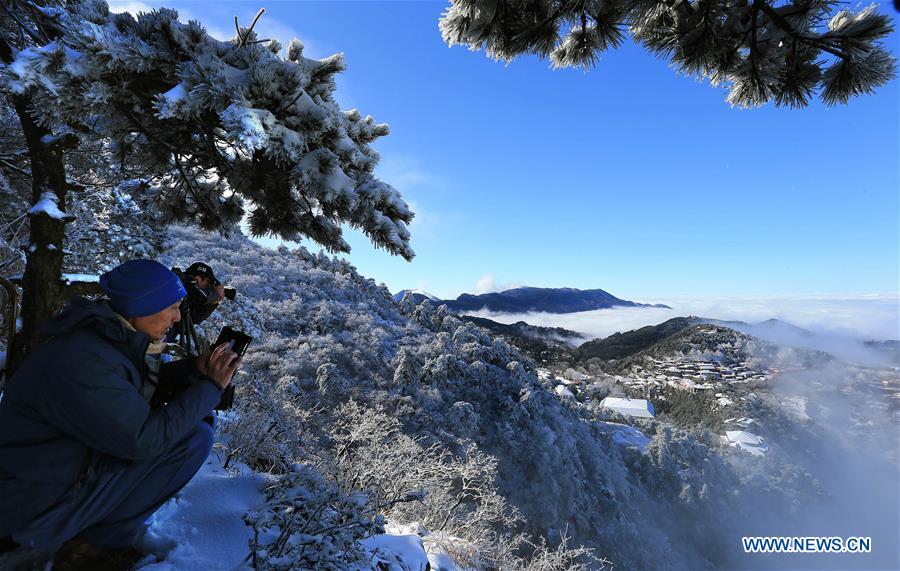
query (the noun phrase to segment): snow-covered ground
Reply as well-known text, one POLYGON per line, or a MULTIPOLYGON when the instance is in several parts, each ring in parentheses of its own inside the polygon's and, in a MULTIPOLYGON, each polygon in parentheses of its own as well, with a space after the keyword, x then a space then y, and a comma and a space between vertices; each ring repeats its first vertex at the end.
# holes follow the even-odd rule
POLYGON ((636 447, 639 451, 643 453, 650 441, 650 438, 636 428, 623 424, 611 422, 597 421, 597 424, 612 433, 614 441, 621 446, 632 447, 636 447))
MULTIPOLYGON (((179 494, 161 507, 148 521, 148 530, 138 546, 149 555, 135 567, 143 571, 184 571, 237 570, 249 569, 249 543, 253 530, 243 522, 243 514, 262 505, 264 498, 261 490, 266 482, 266 476, 239 464, 228 470, 223 468, 221 456, 213 452, 199 472, 179 494)), ((372 552, 371 568, 395 571, 424 571, 430 560, 433 568, 451 571, 456 569, 444 553, 437 552, 426 555, 421 538, 405 528, 389 527, 388 534, 366 538, 361 543, 372 552)))
POLYGON ((148 530, 139 547, 154 555, 158 562, 151 562, 154 558, 150 556, 136 568, 148 571, 204 571, 212 569, 232 569, 241 568, 249 554, 248 544, 252 534, 251 528, 245 525, 241 515, 264 502, 261 490, 265 477, 239 464, 234 471, 223 469, 220 457, 214 452, 191 482, 174 498, 164 505, 150 518, 148 530))

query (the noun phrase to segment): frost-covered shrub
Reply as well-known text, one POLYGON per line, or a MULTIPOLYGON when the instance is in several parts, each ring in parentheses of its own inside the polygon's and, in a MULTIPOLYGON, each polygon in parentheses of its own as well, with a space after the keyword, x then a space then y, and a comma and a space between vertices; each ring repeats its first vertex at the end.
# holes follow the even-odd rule
POLYGON ((608 562, 596 556, 592 550, 584 548, 574 548, 569 546, 570 538, 564 534, 555 548, 548 547, 545 541, 533 545, 534 549, 534 555, 520 567, 525 571, 582 571, 606 569, 608 562))
POLYGON ((341 375, 334 364, 327 363, 320 366, 317 370, 316 380, 320 392, 323 398, 330 400, 335 400, 339 399, 341 395, 346 394, 350 384, 341 375))
POLYGON ((160 252, 164 238, 164 233, 156 218, 149 214, 131 194, 129 188, 142 185, 146 181, 134 180, 113 187, 92 169, 87 175, 96 184, 87 191, 72 196, 67 212, 75 217, 74 221, 66 226, 66 241, 69 252, 64 258, 64 270, 71 273, 100 274, 125 261, 137 258, 155 258, 160 252))
POLYGON ((496 460, 482 453, 472 443, 466 444, 460 454, 454 454, 438 444, 430 444, 403 434, 398 420, 385 414, 380 407, 372 409, 352 401, 339 408, 330 434, 338 480, 353 488, 366 491, 382 513, 395 521, 419 521, 430 531, 465 538, 467 543, 479 557, 496 556, 495 548, 503 539, 497 531, 512 529, 521 520, 519 515, 496 490, 496 460))
POLYGON ((470 438, 477 430, 480 418, 471 403, 465 402, 455 402, 448 411, 446 418, 449 425, 455 429, 454 432, 464 438, 470 438))
POLYGON ((384 532, 382 519, 366 496, 358 492, 344 490, 326 480, 313 467, 296 464, 290 472, 273 478, 274 482, 265 489, 265 506, 244 515, 245 522, 253 528, 254 536, 251 542, 251 564, 254 569, 268 571, 307 570, 311 569, 344 570, 353 565, 364 566, 365 551, 358 543, 362 538, 384 532))

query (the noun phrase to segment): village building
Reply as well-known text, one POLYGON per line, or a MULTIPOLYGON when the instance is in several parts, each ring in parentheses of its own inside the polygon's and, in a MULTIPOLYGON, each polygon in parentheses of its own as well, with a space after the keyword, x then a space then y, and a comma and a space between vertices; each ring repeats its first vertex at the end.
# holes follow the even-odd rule
POLYGON ((601 407, 610 409, 626 416, 646 418, 655 418, 655 412, 651 402, 644 399, 634 399, 614 397, 606 397, 601 402, 601 407))
POLYGON ((728 445, 748 452, 756 456, 763 456, 768 451, 768 447, 765 443, 763 438, 755 434, 749 432, 738 430, 728 431, 727 430, 722 442, 728 445))

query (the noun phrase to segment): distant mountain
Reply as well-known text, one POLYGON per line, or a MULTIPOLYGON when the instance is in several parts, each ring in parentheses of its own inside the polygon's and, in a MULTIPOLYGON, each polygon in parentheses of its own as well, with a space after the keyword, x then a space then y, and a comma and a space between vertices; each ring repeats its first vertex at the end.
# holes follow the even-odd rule
POLYGON ((624 372, 634 365, 648 366, 648 358, 657 360, 674 358, 697 357, 726 364, 741 363, 753 358, 772 366, 809 367, 831 361, 833 357, 827 353, 811 349, 796 347, 789 347, 764 340, 732 328, 713 323, 713 320, 700 320, 638 352, 630 355, 618 361, 614 368, 624 372))
POLYGON ((501 336, 537 363, 565 361, 570 361, 575 344, 586 336, 580 333, 562 328, 534 326, 522 321, 511 324, 505 324, 484 318, 469 316, 461 316, 461 320, 473 323, 488 330, 494 335, 501 336))
POLYGON ((635 330, 611 335, 605 338, 594 339, 583 344, 575 350, 574 357, 581 362, 591 358, 598 358, 606 360, 622 359, 644 350, 694 325, 709 324, 734 330, 755 336, 770 337, 776 333, 791 334, 800 337, 810 337, 814 334, 807 330, 777 319, 771 319, 753 325, 743 321, 730 321, 690 316, 674 318, 657 325, 648 326, 635 330))
POLYGON ((551 339, 560 342, 567 342, 585 338, 586 336, 578 332, 558 327, 546 327, 531 325, 522 320, 512 324, 504 324, 489 319, 471 316, 462 316, 463 321, 471 322, 501 335, 551 339))
POLYGON ((773 318, 756 324, 752 327, 753 329, 752 334, 759 334, 765 332, 769 332, 786 335, 794 335, 800 337, 810 337, 815 334, 808 330, 778 319, 773 318))
POLYGON ((895 365, 900 365, 900 341, 896 340, 890 340, 880 341, 870 340, 864 342, 864 346, 868 347, 868 348, 882 353, 889 357, 895 365))
POLYGON ((397 302, 401 301, 406 293, 410 293, 412 296, 415 303, 419 304, 426 299, 435 303, 442 303, 438 298, 422 290, 417 289, 409 290, 405 289, 398 292, 392 296, 392 299, 397 302))
POLYGON ((703 318, 693 317, 677 317, 656 325, 643 327, 639 329, 622 333, 616 333, 605 338, 591 340, 581 345, 575 352, 576 357, 580 362, 592 358, 598 358, 606 360, 624 358, 644 350, 677 333, 693 325, 703 322, 703 318))
POLYGON ((646 307, 671 308, 662 304, 651 305, 638 303, 618 298, 601 289, 583 290, 572 288, 547 288, 521 287, 501 292, 476 295, 470 294, 462 294, 455 300, 443 300, 437 303, 445 304, 452 311, 458 313, 482 310, 510 313, 540 312, 555 313, 570 313, 617 307, 646 307))

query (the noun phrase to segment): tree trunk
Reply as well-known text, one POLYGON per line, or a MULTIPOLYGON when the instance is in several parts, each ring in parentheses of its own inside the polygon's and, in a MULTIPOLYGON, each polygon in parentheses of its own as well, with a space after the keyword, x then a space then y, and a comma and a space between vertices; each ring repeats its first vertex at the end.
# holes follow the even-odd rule
POLYGON ((32 183, 31 205, 40 207, 29 210, 30 232, 30 243, 26 251, 26 266, 22 282, 23 294, 21 315, 22 326, 9 353, 9 362, 13 371, 27 355, 43 341, 39 333, 41 324, 60 309, 64 299, 65 289, 61 278, 65 225, 71 218, 65 214, 65 201, 67 189, 64 158, 64 145, 62 141, 54 139, 47 128, 36 123, 28 110, 30 101, 27 96, 12 96, 12 102, 20 121, 27 144, 31 163, 32 183))

